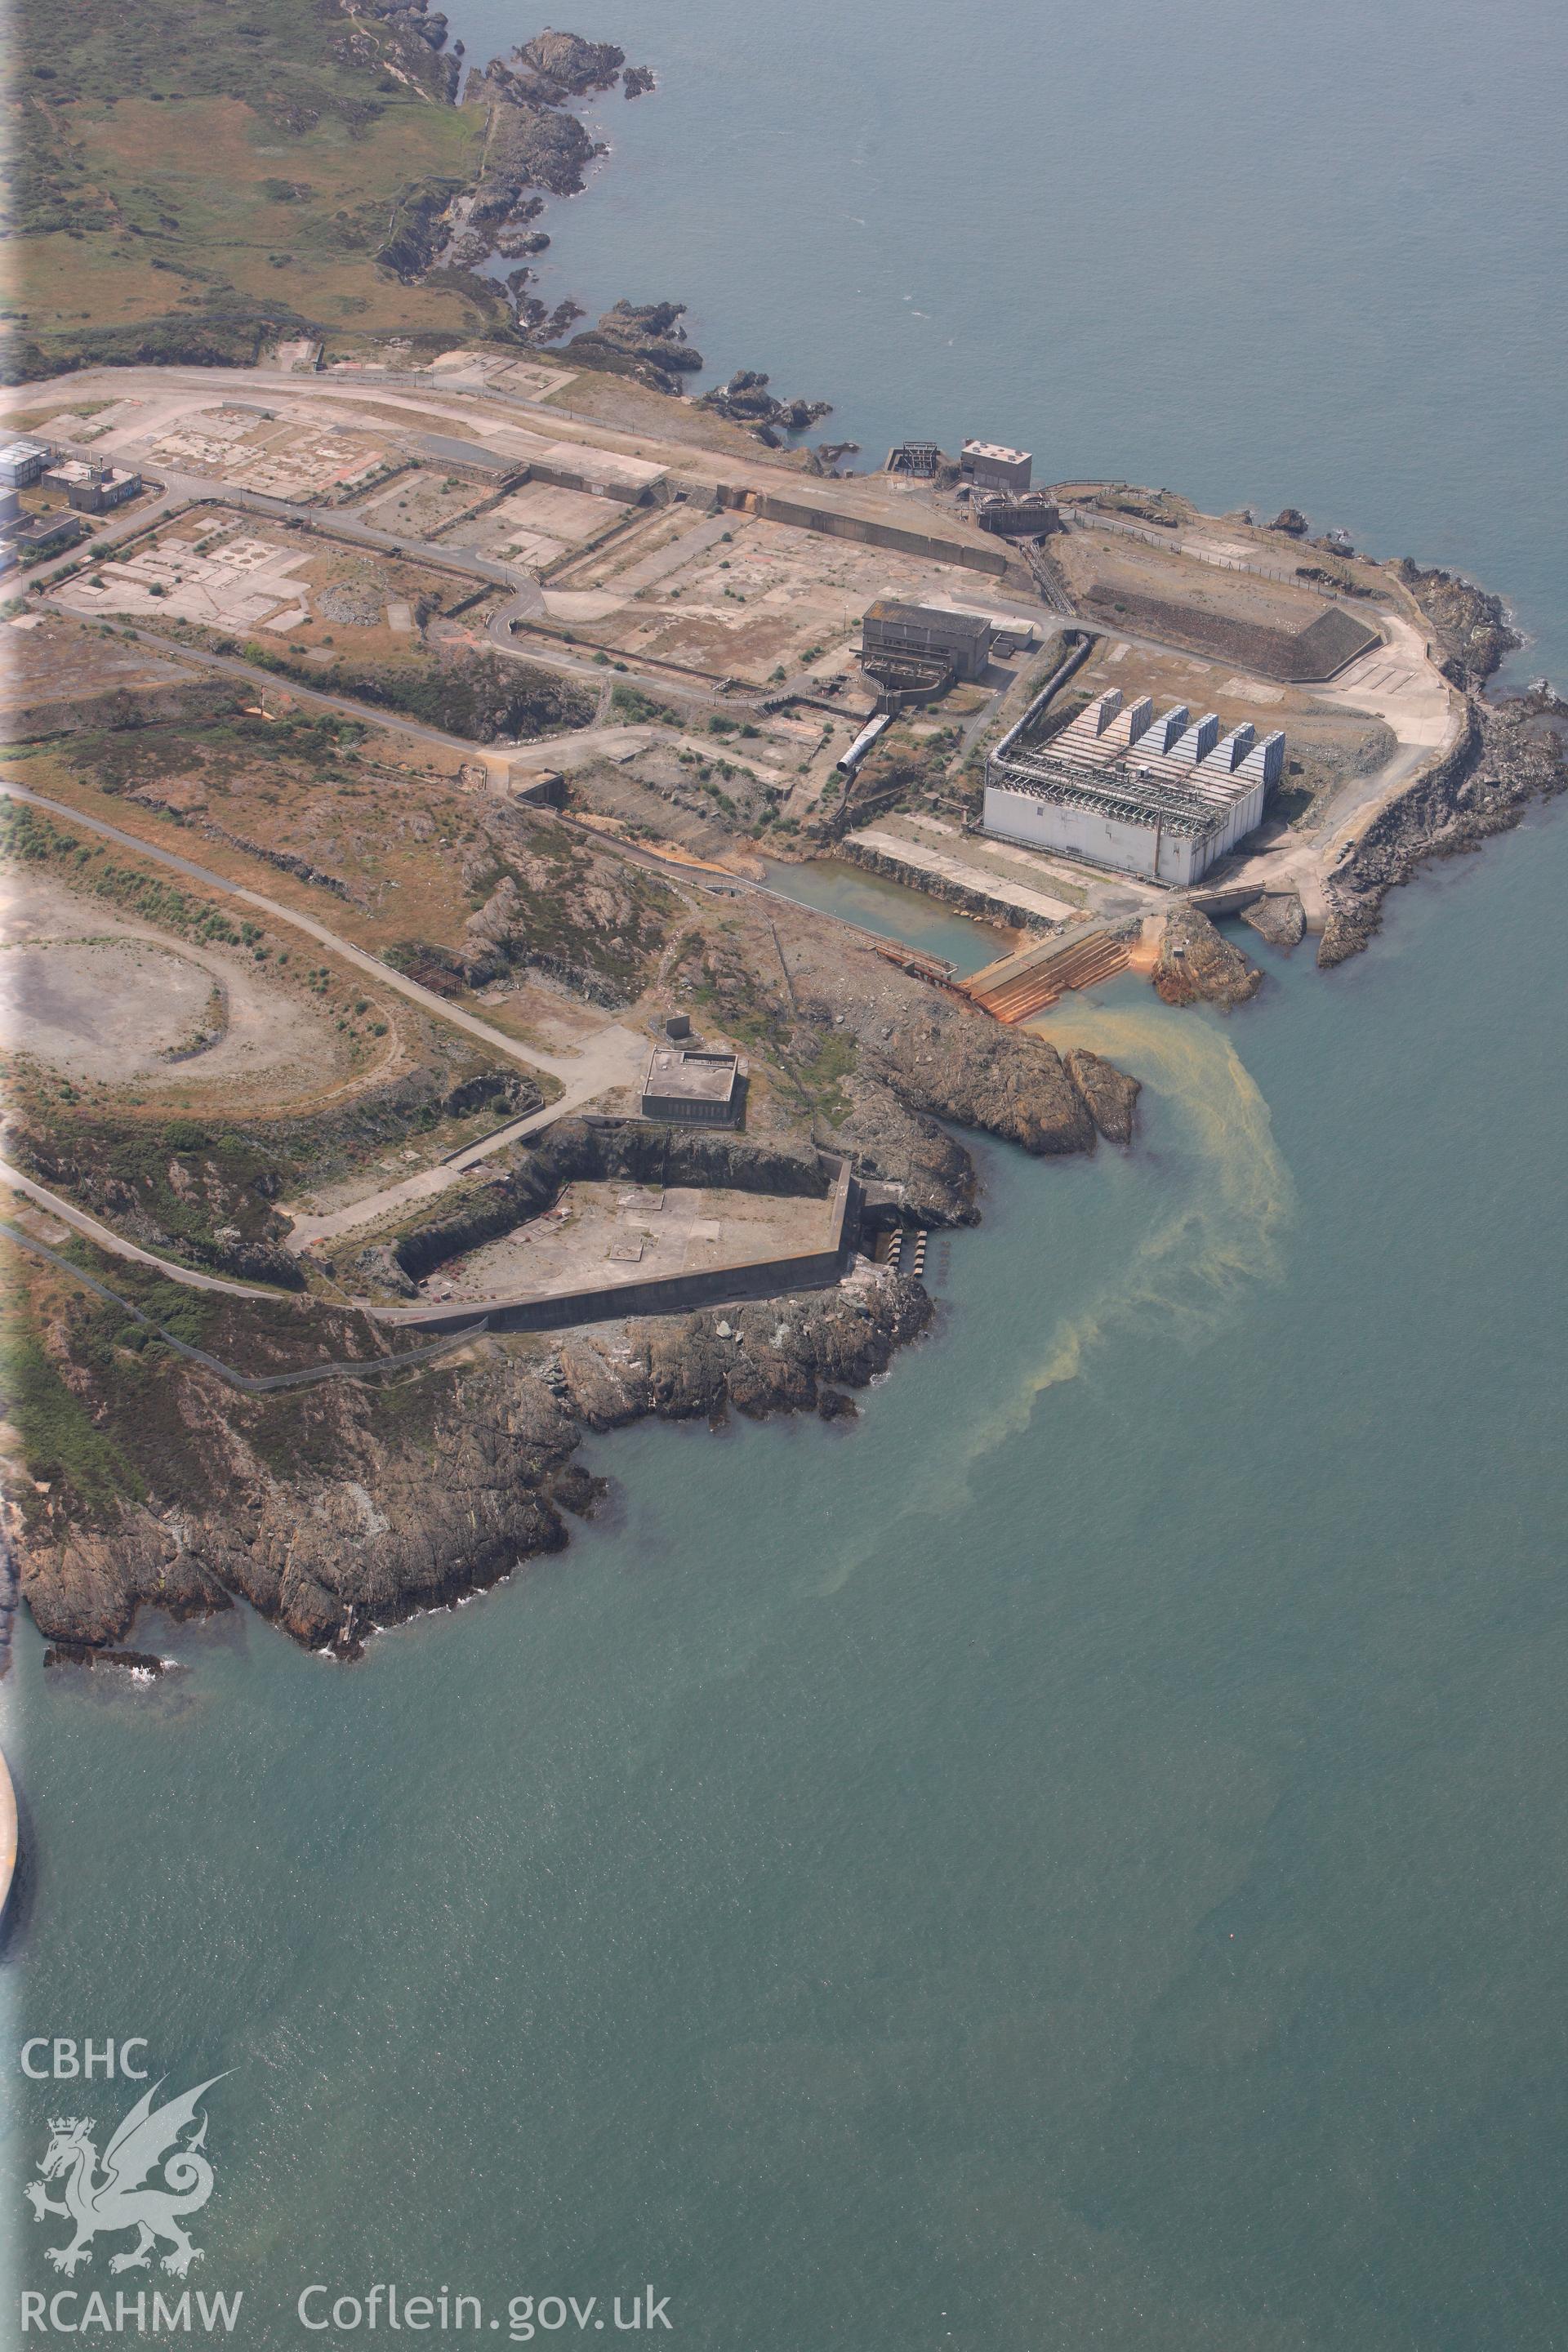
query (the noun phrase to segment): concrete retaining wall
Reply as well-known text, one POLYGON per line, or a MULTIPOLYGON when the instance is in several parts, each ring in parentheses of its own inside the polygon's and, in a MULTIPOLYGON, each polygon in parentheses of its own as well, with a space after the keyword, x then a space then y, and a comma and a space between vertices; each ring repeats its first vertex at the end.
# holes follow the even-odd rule
POLYGON ((773 493, 721 486, 722 505, 797 528, 969 569, 999 578, 1009 571, 1009 558, 1002 549, 972 545, 964 541, 875 521, 837 509, 818 507, 773 493))
POLYGON ((850 835, 838 843, 838 853, 845 860, 962 912, 1007 930, 1039 932, 1048 936, 1058 927, 1043 917, 1003 897, 991 894, 901 861, 850 835))
MULTIPOLYGON (((652 486, 595 476, 585 452, 585 462, 580 468, 532 458, 525 470, 525 478, 550 486, 604 497, 619 504, 635 507, 653 504, 652 486)), ((584 551, 579 548, 572 551, 578 556, 584 551)))
POLYGON ((491 1332, 555 1329, 641 1315, 679 1314, 704 1306, 777 1296, 798 1290, 832 1286, 840 1279, 853 1242, 857 1191, 849 1163, 842 1162, 826 1208, 825 1245, 816 1251, 634 1282, 601 1285, 566 1293, 505 1296, 413 1307, 371 1309, 380 1322, 399 1327, 412 1326, 437 1333, 469 1328, 481 1317, 491 1332))

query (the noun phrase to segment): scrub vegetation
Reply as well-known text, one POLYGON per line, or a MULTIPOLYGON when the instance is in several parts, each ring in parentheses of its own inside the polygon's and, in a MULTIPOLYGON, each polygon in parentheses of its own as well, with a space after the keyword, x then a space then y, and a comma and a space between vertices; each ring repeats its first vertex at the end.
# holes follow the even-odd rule
POLYGON ((187 7, 164 0, 68 0, 58 8, 26 0, 12 20, 9 207, 14 247, 5 381, 25 381, 92 361, 250 362, 271 333, 292 328, 395 333, 437 348, 470 335, 509 331, 503 298, 464 271, 416 286, 400 283, 386 250, 390 227, 422 191, 442 188, 441 202, 471 175, 484 121, 446 102, 449 65, 407 28, 375 17, 352 20, 310 0, 187 7))

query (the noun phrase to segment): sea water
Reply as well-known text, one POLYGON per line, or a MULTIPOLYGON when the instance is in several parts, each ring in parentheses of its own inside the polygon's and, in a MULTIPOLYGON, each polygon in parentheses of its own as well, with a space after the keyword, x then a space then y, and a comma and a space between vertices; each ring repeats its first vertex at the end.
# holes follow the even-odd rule
MULTIPOLYGON (((668 2295, 672 2339, 723 2352, 1159 2345, 1174 2352, 1455 2352, 1563 2343, 1568 2134, 1568 1600, 1563 1582, 1562 922, 1568 824, 1554 811, 1395 895, 1373 950, 1332 975, 1258 947, 1266 990, 1235 1016, 1165 1011, 1132 980, 1052 1010, 1047 1034, 1094 1045, 1145 1080, 1137 1148, 1052 1166, 981 1141, 984 1225, 952 1241, 935 1328, 840 1426, 638 1427, 585 1449, 614 1491, 605 1517, 483 1599, 386 1635, 352 1669, 302 1654, 248 1615, 141 1635, 185 1668, 148 1687, 51 1671, 26 1632, 4 1697, 28 1857, 5 1951, 12 2035, 142 2036, 169 2091, 214 2076, 194 2288, 246 2292, 238 2341, 339 2352, 366 2332, 301 2327, 300 2290, 473 2293, 504 2343, 510 2298, 668 2295)), ((1562 75, 1543 8, 634 8, 616 0, 580 25, 661 72, 589 194, 552 215, 556 266, 602 294, 686 293, 704 350, 837 397, 858 438, 979 430, 1035 447, 1047 476, 1085 467, 1182 486, 1212 505, 1291 499, 1382 547, 1463 563, 1512 595, 1548 668, 1568 645, 1568 592, 1557 569, 1562 75)), ((60 2288, 18 2194, 61 2110, 114 2123, 131 2086, 14 2079, 5 2159, 18 2286, 60 2288)), ((111 2240, 74 2285, 173 2290, 163 2273, 107 2274, 111 2240)), ((536 28, 494 11, 496 48, 536 28)))

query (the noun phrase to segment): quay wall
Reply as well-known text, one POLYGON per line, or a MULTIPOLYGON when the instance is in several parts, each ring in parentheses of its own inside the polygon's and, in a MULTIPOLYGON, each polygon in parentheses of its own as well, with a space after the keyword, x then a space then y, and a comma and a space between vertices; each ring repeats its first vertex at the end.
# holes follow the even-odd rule
POLYGON ((1014 901, 902 861, 849 834, 837 844, 837 854, 845 860, 1002 929, 1050 935, 1061 927, 1014 901))

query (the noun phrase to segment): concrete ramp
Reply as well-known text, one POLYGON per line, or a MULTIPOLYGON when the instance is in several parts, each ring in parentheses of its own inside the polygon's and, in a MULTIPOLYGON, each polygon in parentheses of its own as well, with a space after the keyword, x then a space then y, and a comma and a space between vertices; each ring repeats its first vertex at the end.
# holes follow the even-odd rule
POLYGON ((1131 944, 1123 933, 1098 925, 1079 930, 1068 940, 1055 939, 1002 959, 959 984, 974 1003, 1001 1022, 1013 1025, 1054 1003, 1066 991, 1091 986, 1128 968, 1131 944))

